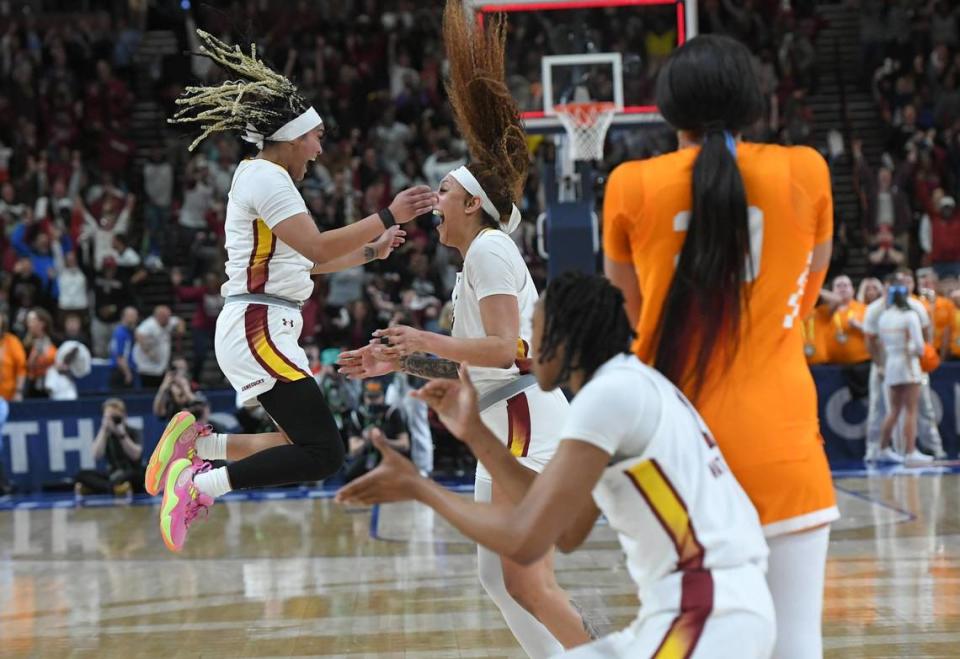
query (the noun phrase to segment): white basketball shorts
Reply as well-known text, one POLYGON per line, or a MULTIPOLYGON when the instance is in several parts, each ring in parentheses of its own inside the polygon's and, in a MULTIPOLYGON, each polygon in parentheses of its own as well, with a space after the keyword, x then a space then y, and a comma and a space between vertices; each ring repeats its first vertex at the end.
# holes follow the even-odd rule
POLYGON ((238 393, 238 398, 244 403, 273 388, 276 382, 288 382, 311 377, 308 358, 298 342, 302 327, 302 316, 298 310, 276 305, 233 302, 225 304, 217 320, 215 338, 215 353, 218 364, 230 383, 238 393))
MULTIPOLYGON (((540 473, 556 452, 569 411, 569 404, 564 395, 559 389, 547 393, 535 385, 510 399, 496 403, 480 414, 481 418, 494 434, 510 449, 512 454, 525 466, 540 473)), ((490 481, 492 477, 483 465, 477 462, 476 479, 490 481)))

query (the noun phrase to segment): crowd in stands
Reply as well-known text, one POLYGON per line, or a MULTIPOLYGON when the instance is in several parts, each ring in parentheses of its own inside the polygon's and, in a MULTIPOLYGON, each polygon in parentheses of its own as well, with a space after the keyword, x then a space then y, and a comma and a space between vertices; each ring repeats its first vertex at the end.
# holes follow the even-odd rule
POLYGON ((863 208, 863 230, 865 242, 870 246, 869 260, 873 274, 881 276, 899 266, 931 266, 942 279, 960 277, 960 216, 956 211, 960 182, 960 15, 957 3, 942 0, 920 3, 893 3, 863 0, 861 10, 862 66, 886 128, 881 161, 869 163, 858 143, 854 144, 857 184, 863 208))
MULTIPOLYGON (((130 136, 136 67, 133 56, 142 37, 139 19, 112 18, 108 13, 42 17, 25 13, 0 20, 0 108, 8 108, 9 119, 0 130, 0 257, 7 272, 0 281, 0 307, 13 334, 28 340, 27 318, 34 308, 50 314, 44 331, 53 344, 78 331, 93 357, 111 359, 115 387, 157 387, 173 353, 190 354, 193 385, 223 383, 206 373, 222 280, 225 200, 235 163, 250 152, 232 137, 211 138, 190 156, 184 148, 185 136, 158 125, 162 139, 139 152, 130 136), (166 319, 170 311, 152 308, 161 301, 178 307, 185 318, 166 319)), ((246 3, 232 13, 203 7, 181 17, 179 35, 185 48, 196 47, 191 34, 198 24, 232 42, 243 41, 243 25, 274 25, 258 40, 263 54, 293 78, 326 121, 325 152, 301 186, 310 210, 321 229, 340 227, 387 204, 396 192, 417 182, 436 186, 441 176, 465 160, 465 147, 455 132, 442 84, 443 53, 439 30, 441 8, 403 0, 329 3, 246 3)), ((458 266, 456 253, 437 246, 430 217, 412 226, 401 258, 319 278, 304 311, 304 344, 353 348, 366 343, 372 331, 401 315, 410 324, 439 331, 449 328, 445 308, 458 266)), ((755 50, 772 108, 758 136, 796 143, 804 133, 790 100, 808 93, 817 80, 811 42, 817 24, 810 15, 760 3, 753 9, 725 0, 705 3, 700 22, 704 31, 727 33, 746 41, 755 50)), ((636 86, 648 94, 660 60, 676 44, 676 24, 663 16, 634 12, 626 31, 644 43, 636 86)), ((512 16, 511 40, 531 38, 546 52, 564 48, 557 35, 564 30, 526 13, 512 16)), ((539 50, 528 48, 529 55, 510 76, 520 99, 536 96, 539 50)), ((167 115, 186 80, 159 72, 148 89, 167 115)), ((599 20, 589 35, 600 47, 625 49, 626 34, 613 29, 616 22, 599 20)), ((546 271, 527 225, 517 236, 537 284, 543 285, 546 271)), ((53 358, 37 356, 38 341, 28 341, 35 369, 18 393, 24 396, 46 395, 38 375, 53 358)), ((166 59, 163 68, 180 71, 172 62, 189 61, 189 74, 205 81, 222 74, 206 60, 177 54, 166 59)), ((535 166, 521 208, 530 220, 543 210, 535 166)), ((612 139, 609 164, 639 155, 629 135, 612 139)))
MULTIPOLYGON (((209 82, 222 74, 207 60, 182 54, 196 46, 192 30, 198 25, 232 43, 245 43, 254 25, 261 54, 295 80, 326 122, 324 150, 300 188, 320 230, 343 226, 388 204, 397 191, 420 182, 436 187, 441 177, 467 159, 443 90, 444 57, 439 28, 443 4, 396 0, 364 0, 317 3, 238 3, 228 12, 205 6, 174 15, 0 13, 0 345, 0 396, 11 401, 34 397, 75 398, 74 380, 89 372, 91 357, 109 360, 113 392, 143 390, 156 395, 155 413, 166 418, 180 405, 204 410, 203 388, 225 385, 212 360, 213 329, 222 304, 225 202, 234 167, 252 148, 231 136, 211 137, 190 155, 186 136, 161 123, 147 143, 131 137, 135 106, 146 101, 171 116, 174 100, 191 78, 209 82), (148 65, 134 59, 145 26, 158 17, 177 30, 178 52, 148 65)), ((858 158, 866 231, 878 254, 877 277, 909 262, 916 251, 941 274, 941 295, 950 295, 960 263, 960 231, 953 230, 960 173, 960 101, 956 15, 945 2, 908 15, 916 39, 902 40, 893 11, 883 18, 864 0, 866 15, 888 23, 877 39, 865 43, 864 65, 877 70, 873 86, 891 130, 883 165, 858 158)), ((337 350, 365 345, 375 329, 397 322, 436 331, 450 331, 449 299, 459 265, 457 253, 437 245, 432 217, 407 225, 408 238, 399 256, 317 279, 314 293, 304 306, 302 343, 344 429, 368 393, 339 377, 332 365, 337 350)), ((702 1, 699 12, 701 32, 729 34, 752 47, 768 108, 748 138, 790 144, 809 144, 813 117, 806 99, 817 88, 818 73, 813 43, 820 25, 809 3, 702 1)), ((677 42, 676 24, 659 15, 645 21, 638 12, 628 21, 593 21, 586 33, 598 51, 642 42, 638 61, 627 63, 628 93, 648 98, 660 63, 677 42)), ((525 57, 509 61, 510 86, 523 106, 539 104, 539 56, 556 50, 563 31, 530 14, 511 17, 510 48, 524 47, 525 57)), ((669 131, 624 131, 610 133, 604 170, 626 159, 660 153, 675 146, 669 131)), ((514 235, 539 288, 545 284, 546 266, 534 248, 533 221, 514 235)), ((856 331, 851 287, 842 283, 831 300, 831 321, 856 331)), ((415 455, 424 433, 443 431, 434 418, 426 428, 418 410, 404 414, 417 466, 429 472, 430 462, 415 455)), ((534 166, 520 208, 528 221, 543 211, 538 168, 534 166)), ((237 419, 251 432, 269 422, 252 410, 241 410, 237 419)), ((864 303, 881 294, 878 283, 864 280, 856 299, 864 303)), ((402 377, 382 383, 388 394, 419 385, 402 377)), ((365 455, 356 438, 345 431, 354 458, 365 455)), ((838 353, 858 354, 850 344, 838 353)))
POLYGON ((907 281, 912 297, 921 303, 931 323, 932 333, 929 341, 942 361, 960 360, 960 282, 954 277, 940 279, 933 267, 923 267, 914 272, 908 268, 901 266, 884 275, 883 280, 876 277, 864 277, 856 287, 849 276, 841 274, 833 278, 828 289, 822 291, 819 303, 805 320, 802 328, 807 359, 811 365, 832 364, 851 366, 867 364, 871 358, 864 329, 864 319, 867 307, 875 301, 886 297, 887 285, 899 277, 907 281))

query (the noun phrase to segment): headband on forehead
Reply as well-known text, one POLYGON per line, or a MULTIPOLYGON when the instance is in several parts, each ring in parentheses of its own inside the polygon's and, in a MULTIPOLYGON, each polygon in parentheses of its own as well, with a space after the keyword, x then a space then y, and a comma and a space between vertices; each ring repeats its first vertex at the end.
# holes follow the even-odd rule
POLYGON ((265 136, 256 130, 250 122, 246 126, 246 133, 242 136, 242 140, 256 145, 258 149, 263 149, 264 141, 291 141, 303 135, 323 122, 320 116, 314 108, 310 107, 303 113, 282 126, 270 136, 265 136))
POLYGON ((513 203, 509 220, 505 223, 500 221, 500 214, 476 178, 466 166, 462 166, 448 174, 456 180, 472 195, 478 197, 481 201, 481 206, 486 213, 494 219, 505 233, 510 234, 518 227, 521 220, 521 214, 519 208, 513 203))

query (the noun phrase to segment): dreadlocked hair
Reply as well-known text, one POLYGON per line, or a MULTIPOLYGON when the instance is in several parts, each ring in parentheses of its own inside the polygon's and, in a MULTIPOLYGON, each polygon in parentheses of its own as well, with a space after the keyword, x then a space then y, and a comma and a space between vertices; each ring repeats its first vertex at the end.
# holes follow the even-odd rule
POLYGON ((567 272, 551 281, 545 290, 543 299, 544 327, 537 359, 550 359, 563 347, 562 365, 558 378, 558 382, 566 382, 573 371, 582 369, 586 383, 600 366, 618 354, 629 353, 634 333, 625 311, 623 294, 604 277, 597 275, 587 275, 577 272, 567 272))
POLYGON ((504 220, 509 218, 513 203, 521 198, 529 165, 525 133, 519 118, 519 110, 506 84, 504 63, 506 35, 506 20, 503 14, 495 15, 484 28, 472 26, 465 11, 463 0, 447 0, 443 18, 443 38, 446 48, 450 71, 446 86, 457 127, 467 144, 470 155, 470 169, 504 220))
POLYGON ((208 57, 226 71, 240 76, 240 80, 227 80, 215 86, 188 86, 175 103, 183 107, 167 121, 176 124, 197 123, 204 130, 187 148, 191 151, 210 134, 231 130, 244 131, 249 123, 261 134, 269 135, 291 120, 306 111, 308 105, 292 82, 266 65, 258 58, 256 45, 251 43, 249 56, 238 46, 231 47, 199 28, 196 33, 202 45, 197 55, 208 57))

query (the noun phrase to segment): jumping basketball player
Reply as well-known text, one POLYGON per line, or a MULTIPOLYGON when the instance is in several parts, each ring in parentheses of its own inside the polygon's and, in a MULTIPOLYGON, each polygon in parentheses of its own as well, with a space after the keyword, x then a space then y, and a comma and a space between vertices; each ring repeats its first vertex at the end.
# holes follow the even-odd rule
MULTIPOLYGON (((439 183, 439 241, 460 251, 465 264, 453 294, 454 320, 451 337, 400 326, 376 332, 376 341, 388 341, 390 348, 370 347, 341 355, 342 372, 364 378, 398 369, 423 377, 457 378, 458 361, 472 364, 471 374, 481 392, 483 419, 524 466, 540 472, 556 450, 556 442, 570 406, 561 391, 542 392, 526 370, 531 324, 537 292, 522 256, 509 235, 521 220, 513 200, 519 199, 526 180, 528 157, 525 135, 518 118, 518 111, 504 80, 504 20, 496 19, 483 31, 471 31, 461 0, 448 0, 442 26, 451 69, 448 90, 457 123, 470 148, 471 164, 453 171, 439 183)), ((547 657, 590 640, 580 616, 554 577, 552 553, 548 552, 537 562, 524 566, 478 545, 478 572, 480 581, 525 651, 533 658, 547 657)), ((476 467, 475 496, 478 501, 503 501, 509 497, 481 464, 476 467)))
POLYGON ((477 393, 463 368, 461 381, 434 380, 416 394, 437 410, 446 426, 469 446, 508 495, 508 503, 472 503, 419 476, 414 466, 379 441, 385 460, 372 472, 342 489, 336 498, 343 502, 374 503, 413 499, 430 506, 470 538, 523 565, 537 561, 555 546, 570 552, 585 540, 601 511, 618 535, 642 604, 637 618, 628 628, 561 656, 581 658, 714 657, 767 658, 773 649, 775 630, 773 604, 764 577, 767 549, 755 509, 727 467, 714 440, 692 405, 669 381, 628 352, 632 333, 620 292, 601 277, 568 273, 552 281, 536 308, 533 320, 533 370, 543 391, 567 385, 575 394, 556 454, 539 476, 521 466, 486 424, 477 407, 477 393))
POLYGON ((830 523, 839 516, 818 423, 816 389, 804 358, 801 323, 817 300, 830 261, 833 211, 829 172, 823 158, 811 148, 740 143, 739 132, 759 118, 764 105, 747 48, 729 37, 699 36, 674 51, 661 70, 657 84, 657 104, 666 121, 678 131, 679 151, 649 160, 625 163, 612 172, 605 193, 604 220, 605 268, 608 276, 625 294, 628 316, 638 331, 633 351, 677 385, 697 407, 716 438, 729 466, 757 509, 770 547, 768 581, 776 608, 777 644, 774 655, 781 659, 821 658, 821 618, 824 574, 830 523))
POLYGON ((217 321, 215 347, 218 365, 245 402, 256 398, 279 427, 276 433, 249 435, 210 434, 187 411, 173 417, 149 461, 145 486, 152 495, 164 488, 160 519, 162 538, 169 549, 181 550, 191 521, 218 497, 232 490, 323 479, 340 469, 345 450, 333 417, 309 369, 307 357, 298 342, 302 321, 299 306, 313 291, 312 273, 333 272, 386 256, 403 241, 404 232, 395 227, 433 209, 435 195, 426 185, 400 192, 388 208, 344 228, 320 233, 294 183, 304 177, 308 164, 322 152, 323 121, 290 81, 259 62, 254 46, 249 56, 198 30, 204 54, 240 79, 212 87, 189 87, 178 103, 185 106, 171 121, 200 123, 204 130, 190 148, 215 131, 238 130, 261 150, 255 158, 240 163, 233 177, 226 214, 227 281, 222 289, 226 304, 217 321), (206 460, 232 460, 229 466, 211 470, 206 460))

